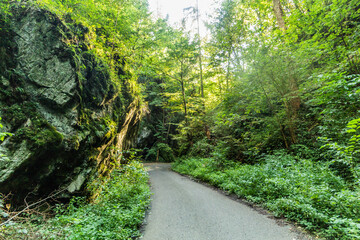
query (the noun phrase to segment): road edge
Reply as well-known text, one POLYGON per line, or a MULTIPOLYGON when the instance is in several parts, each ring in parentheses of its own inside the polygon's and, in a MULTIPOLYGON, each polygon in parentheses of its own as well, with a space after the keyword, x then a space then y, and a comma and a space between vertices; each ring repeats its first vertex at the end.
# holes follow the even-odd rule
POLYGON ((169 170, 179 175, 187 178, 192 181, 203 185, 223 195, 232 200, 245 205, 253 209, 257 212, 271 219, 275 220, 277 225, 281 226, 285 226, 287 225, 291 226, 290 231, 296 233, 301 239, 316 240, 326 240, 319 237, 305 229, 299 225, 295 222, 288 219, 284 217, 277 217, 271 212, 263 206, 256 204, 245 199, 238 197, 235 193, 230 193, 226 191, 214 186, 207 182, 196 178, 192 176, 180 173, 172 169, 171 165, 169 170))

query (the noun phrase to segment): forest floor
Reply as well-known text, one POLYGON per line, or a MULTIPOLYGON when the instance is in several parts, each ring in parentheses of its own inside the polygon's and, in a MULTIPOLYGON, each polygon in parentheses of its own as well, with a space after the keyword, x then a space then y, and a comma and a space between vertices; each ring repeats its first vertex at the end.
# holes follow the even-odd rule
POLYGON ((152 163, 154 164, 145 164, 149 171, 152 191, 154 193, 150 210, 144 228, 144 236, 140 239, 149 240, 155 239, 160 240, 172 239, 170 240, 211 240, 215 239, 220 240, 238 239, 249 240, 265 239, 270 240, 274 239, 279 240, 283 239, 290 240, 296 239, 298 240, 313 239, 301 231, 295 226, 282 220, 275 218, 263 210, 259 211, 237 200, 231 198, 214 189, 193 181, 187 177, 178 174, 170 170, 170 164, 152 163))

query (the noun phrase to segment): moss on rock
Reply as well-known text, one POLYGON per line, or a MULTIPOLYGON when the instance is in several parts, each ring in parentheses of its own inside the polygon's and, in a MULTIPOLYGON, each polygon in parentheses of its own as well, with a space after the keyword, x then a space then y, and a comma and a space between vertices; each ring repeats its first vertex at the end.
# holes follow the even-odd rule
MULTIPOLYGON (((130 94, 122 95, 126 88, 121 86, 126 82, 114 84, 112 77, 118 74, 124 74, 123 79, 127 77, 126 73, 120 69, 112 70, 85 45, 84 41, 78 46, 71 45, 72 40, 86 41, 87 29, 76 24, 65 25, 53 13, 29 7, 17 9, 7 27, 10 34, 7 40, 1 39, 0 44, 0 59, 12 58, 0 63, 0 103, 1 109, 0 113, 7 130, 15 134, 0 144, 0 152, 6 154, 10 161, 0 161, 0 192, 13 192, 20 203, 29 191, 41 195, 46 194, 59 187, 66 187, 81 177, 83 184, 97 174, 102 165, 110 166, 112 146, 118 142, 114 140, 121 130, 128 106, 133 100, 130 94)), ((78 183, 76 190, 81 188, 78 183)))

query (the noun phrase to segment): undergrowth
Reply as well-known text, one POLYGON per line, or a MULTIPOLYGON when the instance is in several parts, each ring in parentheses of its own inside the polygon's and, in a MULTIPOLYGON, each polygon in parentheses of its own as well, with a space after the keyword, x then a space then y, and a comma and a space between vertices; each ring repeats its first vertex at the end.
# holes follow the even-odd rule
MULTIPOLYGON (((134 161, 127 165, 114 171, 106 184, 102 186, 102 192, 97 199, 95 203, 87 203, 84 197, 75 197, 66 205, 58 205, 55 210, 56 214, 54 217, 46 220, 35 214, 31 216, 24 216, 27 220, 21 223, 14 221, 4 226, 0 226, 0 239, 65 239, 69 240, 74 239, 134 239, 140 236, 139 229, 143 221, 146 209, 150 201, 150 190, 148 184, 148 175, 141 163, 134 161)), ((3 207, 0 203, 0 207, 3 207)))
POLYGON ((237 164, 232 162, 225 162, 220 169, 216 160, 209 158, 194 158, 180 159, 172 165, 172 169, 182 174, 186 174, 209 183, 237 196, 246 199, 251 202, 259 204, 270 210, 276 217, 285 217, 298 223, 308 230, 328 239, 360 239, 360 189, 356 184, 348 182, 331 171, 327 163, 315 162, 294 157, 283 152, 278 152, 273 155, 266 155, 262 162, 254 165, 237 164))

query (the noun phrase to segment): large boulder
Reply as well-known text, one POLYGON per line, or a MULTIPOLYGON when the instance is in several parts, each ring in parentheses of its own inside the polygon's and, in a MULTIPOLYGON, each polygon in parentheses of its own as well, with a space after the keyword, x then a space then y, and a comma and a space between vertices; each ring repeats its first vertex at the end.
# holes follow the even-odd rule
MULTIPOLYGON (((71 41, 74 37, 73 33, 54 15, 46 11, 29 7, 22 9, 17 9, 9 21, 1 21, 0 44, 0 113, 1 121, 4 126, 0 131, 10 132, 14 134, 0 144, 0 192, 12 192, 16 200, 20 201, 30 192, 37 196, 45 195, 60 187, 66 188, 70 193, 81 189, 86 181, 97 172, 102 154, 113 145, 115 136, 120 133, 126 114, 127 108, 132 100, 122 95, 115 84, 111 82, 109 71, 105 64, 84 47, 78 47, 71 41)), ((76 37, 79 42, 86 35, 87 29, 77 25, 80 35, 76 37)))

